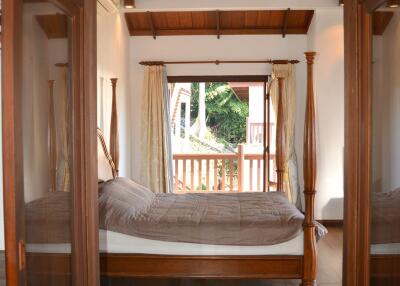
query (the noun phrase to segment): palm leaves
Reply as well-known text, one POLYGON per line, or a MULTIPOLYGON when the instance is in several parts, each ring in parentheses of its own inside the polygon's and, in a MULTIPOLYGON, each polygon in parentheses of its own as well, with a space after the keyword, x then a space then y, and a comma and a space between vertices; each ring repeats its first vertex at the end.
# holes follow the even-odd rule
MULTIPOLYGON (((246 138, 246 118, 248 117, 249 111, 248 103, 240 100, 230 87, 228 83, 207 83, 206 86, 206 123, 207 125, 215 136, 223 141, 226 145, 235 146, 239 143, 245 142, 246 138)), ((192 86, 191 111, 191 117, 194 122, 198 115, 199 85, 198 83, 193 83, 192 86)))

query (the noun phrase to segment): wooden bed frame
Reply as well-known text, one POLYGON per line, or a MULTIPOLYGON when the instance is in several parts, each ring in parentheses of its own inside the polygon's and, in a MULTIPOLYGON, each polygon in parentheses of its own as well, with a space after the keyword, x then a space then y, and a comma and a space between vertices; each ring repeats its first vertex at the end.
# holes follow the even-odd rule
MULTIPOLYGON (((305 218, 303 226, 304 234, 304 255, 272 255, 216 256, 159 255, 139 254, 120 254, 104 253, 100 254, 100 265, 101 275, 105 277, 176 278, 227 278, 258 279, 301 279, 303 286, 317 285, 316 280, 316 243, 314 209, 314 199, 316 192, 315 186, 316 182, 316 151, 315 128, 315 115, 313 81, 313 66, 316 52, 306 52, 307 68, 307 96, 304 132, 304 156, 303 160, 304 174, 305 218)), ((71 258, 69 254, 49 254, 27 253, 28 268, 32 274, 43 274, 44 269, 51 269, 51 273, 57 273, 65 277, 65 270, 71 258)), ((282 94, 284 79, 278 77, 279 91, 277 128, 277 156, 276 160, 278 180, 278 190, 283 190, 284 158, 283 147, 284 143, 283 124, 283 101, 282 94)), ((116 79, 113 79, 112 123, 110 133, 111 156, 114 162, 118 162, 118 140, 116 98, 116 79)), ((118 170, 118 164, 114 165, 118 170)))
MULTIPOLYGON (((304 133, 304 184, 305 206, 304 237, 304 255, 273 255, 251 256, 195 256, 173 255, 125 254, 115 254, 105 253, 100 255, 101 275, 109 277, 178 278, 245 278, 268 279, 302 279, 302 286, 316 285, 316 246, 314 208, 314 204, 316 177, 316 152, 315 129, 315 115, 313 81, 313 68, 315 52, 305 52, 307 63, 307 97, 304 133)), ((279 91, 276 141, 277 151, 276 157, 277 185, 277 190, 283 190, 284 161, 283 106, 283 99, 282 95, 284 78, 278 78, 279 91)), ((114 88, 112 113, 112 118, 117 119, 116 113, 115 88, 114 88)), ((110 132, 111 136, 117 135, 116 124, 112 124, 110 132)), ((110 157, 118 156, 118 149, 115 144, 110 157)), ((117 141, 115 137, 110 139, 110 142, 117 141)))

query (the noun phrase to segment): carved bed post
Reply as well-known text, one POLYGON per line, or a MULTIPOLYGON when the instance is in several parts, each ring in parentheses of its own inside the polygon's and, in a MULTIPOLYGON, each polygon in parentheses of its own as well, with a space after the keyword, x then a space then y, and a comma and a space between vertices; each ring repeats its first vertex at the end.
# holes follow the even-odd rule
POLYGON ((119 170, 119 150, 118 119, 117 110, 116 91, 116 87, 118 79, 117 78, 113 78, 111 79, 112 87, 112 105, 111 114, 110 135, 110 153, 116 169, 117 174, 118 176, 119 170))
POLYGON ((276 162, 277 184, 277 191, 284 192, 284 185, 283 185, 285 169, 284 146, 285 142, 284 141, 284 132, 283 128, 284 120, 283 95, 283 91, 284 77, 278 77, 278 99, 277 116, 276 139, 276 162))
POLYGON ((306 52, 305 54, 307 61, 307 96, 305 117, 304 134, 303 168, 304 180, 305 212, 305 219, 303 227, 304 231, 304 248, 303 277, 302 286, 317 285, 316 280, 316 245, 314 205, 316 190, 316 155, 315 114, 314 92, 313 83, 313 66, 316 53, 314 52, 306 52))
POLYGON ((55 123, 54 100, 54 80, 48 80, 49 92, 49 99, 48 130, 48 137, 49 135, 48 142, 49 161, 50 185, 50 191, 56 191, 56 178, 57 176, 56 171, 57 167, 56 142, 56 130, 55 123))

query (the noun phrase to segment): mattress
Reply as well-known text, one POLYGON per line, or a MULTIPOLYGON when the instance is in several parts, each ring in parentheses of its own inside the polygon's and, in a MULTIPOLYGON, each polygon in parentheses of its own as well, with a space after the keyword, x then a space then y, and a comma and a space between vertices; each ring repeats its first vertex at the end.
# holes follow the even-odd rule
MULTIPOLYGON (((132 236, 110 231, 99 230, 100 246, 100 253, 112 253, 116 254, 123 253, 128 254, 179 255, 202 255, 206 256, 221 255, 303 255, 303 243, 304 237, 303 233, 288 241, 274 245, 264 246, 211 245, 207 244, 203 244, 176 242, 161 241, 148 239, 132 236)), ((66 243, 50 243, 42 244, 28 243, 26 247, 27 252, 34 253, 71 253, 71 245, 66 243)))

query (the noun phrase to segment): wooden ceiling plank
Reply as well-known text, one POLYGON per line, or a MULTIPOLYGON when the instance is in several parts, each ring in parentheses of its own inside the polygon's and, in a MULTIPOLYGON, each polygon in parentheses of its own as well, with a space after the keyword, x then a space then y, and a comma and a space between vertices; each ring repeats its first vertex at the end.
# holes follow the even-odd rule
POLYGON ((218 10, 218 14, 215 10, 213 11, 199 11, 151 12, 151 19, 148 12, 130 12, 126 13, 127 23, 130 34, 136 36, 147 36, 151 35, 155 38, 161 35, 216 35, 219 39, 222 35, 265 34, 280 34, 284 36, 291 34, 306 34, 314 12, 311 10, 290 10, 290 14, 287 10, 270 10, 262 11, 258 10, 246 11, 224 11, 218 10))
POLYGON ((173 29, 180 28, 184 28, 180 26, 180 22, 179 19, 185 15, 183 14, 187 14, 189 12, 171 12, 166 14, 167 24, 167 28, 171 28, 173 29))
POLYGON ((58 39, 67 38, 68 36, 68 19, 66 15, 62 14, 49 14, 47 15, 38 15, 37 14, 36 19, 43 31, 46 35, 48 39, 58 39))
POLYGON ((216 18, 215 15, 215 11, 210 11, 206 14, 205 19, 205 28, 215 28, 217 24, 216 18))
POLYGON ((258 11, 246 11, 244 17, 244 26, 245 28, 258 27, 258 18, 259 14, 258 11))
POLYGON ((153 17, 152 16, 152 12, 148 11, 147 14, 148 19, 152 34, 154 40, 155 38, 156 40, 157 35, 157 31, 154 25, 153 17))
POLYGON ((315 11, 313 10, 307 12, 308 16, 306 27, 306 33, 308 33, 308 31, 313 19, 315 11))
POLYGON ((130 36, 133 36, 133 31, 134 27, 133 29, 131 21, 131 16, 127 13, 125 13, 125 18, 127 26, 130 36))
POLYGON ((394 15, 394 13, 390 11, 378 11, 373 13, 373 34, 379 36, 379 35, 383 35, 390 22, 394 15))
POLYGON ((186 12, 188 13, 181 13, 178 18, 179 26, 185 28, 185 29, 189 28, 193 28, 192 22, 192 18, 191 14, 193 13, 189 12, 186 12))
POLYGON ((223 29, 227 27, 230 27, 230 18, 228 18, 228 16, 229 12, 225 11, 220 11, 220 29, 223 29))
POLYGON ((245 11, 231 11, 230 16, 230 23, 231 21, 230 28, 236 29, 234 28, 245 28, 245 11))
POLYGON ((282 37, 285 38, 286 36, 288 25, 288 21, 290 10, 290 8, 288 8, 285 13, 283 24, 282 31, 282 37))
POLYGON ((207 12, 201 11, 202 12, 197 11, 192 13, 193 24, 193 28, 196 28, 201 29, 207 27, 207 23, 206 19, 208 16, 207 12))

